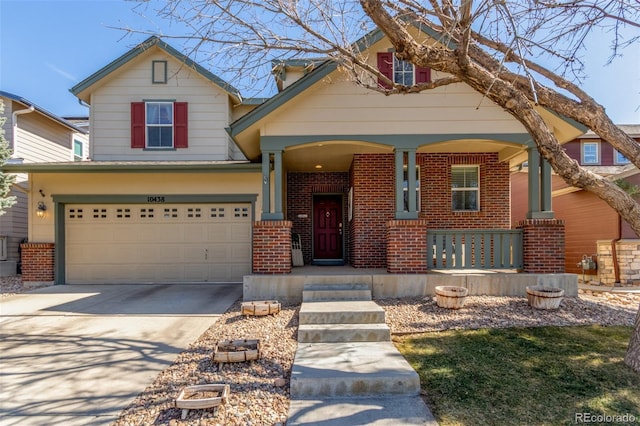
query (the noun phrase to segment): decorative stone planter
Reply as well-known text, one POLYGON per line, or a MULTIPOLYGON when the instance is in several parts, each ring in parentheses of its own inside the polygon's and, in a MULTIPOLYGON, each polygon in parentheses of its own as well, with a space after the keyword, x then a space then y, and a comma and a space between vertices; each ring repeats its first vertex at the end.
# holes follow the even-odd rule
POLYGON ((188 386, 183 389, 175 401, 175 408, 182 408, 182 412, 181 419, 186 419, 189 409, 201 409, 214 408, 215 415, 215 408, 227 402, 230 390, 229 384, 206 384, 200 385, 188 386))
POLYGON ((534 308, 539 309, 545 309, 549 310, 558 309, 564 296, 564 290, 559 288, 551 287, 541 286, 527 286, 526 288, 528 304, 534 308))
POLYGON ((450 286, 435 286, 436 300, 437 304, 439 307, 451 309, 458 309, 462 308, 466 300, 468 293, 468 289, 464 287, 450 286))
POLYGON ((281 305, 280 302, 273 300, 267 300, 263 301, 259 301, 243 302, 241 305, 241 314, 248 316, 262 316, 279 313, 281 309, 281 305))
POLYGON ((243 362, 260 359, 260 341, 256 339, 246 339, 244 340, 223 340, 216 342, 213 355, 213 362, 218 363, 221 370, 222 368, 222 363, 243 362))

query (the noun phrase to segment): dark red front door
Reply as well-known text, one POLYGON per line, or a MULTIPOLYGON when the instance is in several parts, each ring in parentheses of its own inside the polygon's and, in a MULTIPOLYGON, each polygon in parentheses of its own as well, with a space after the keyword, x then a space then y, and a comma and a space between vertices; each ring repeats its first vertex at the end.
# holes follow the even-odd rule
POLYGON ((318 195, 314 197, 314 215, 313 219, 314 227, 314 248, 313 259, 342 259, 342 195, 318 195))

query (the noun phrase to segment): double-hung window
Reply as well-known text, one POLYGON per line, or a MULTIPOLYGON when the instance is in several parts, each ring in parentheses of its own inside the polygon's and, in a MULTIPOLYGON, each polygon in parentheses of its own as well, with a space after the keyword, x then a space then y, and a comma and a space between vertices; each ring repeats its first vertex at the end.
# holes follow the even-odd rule
POLYGON ((595 165, 600 164, 600 157, 599 142, 583 142, 581 145, 581 159, 583 165, 595 165))
POLYGON ((188 148, 188 103, 180 102, 153 100, 155 101, 137 102, 131 102, 131 148, 154 149, 188 148))
POLYGON ((452 211, 479 211, 479 166, 452 166, 451 173, 452 203, 452 211))
POLYGON ((150 148, 173 148, 173 102, 146 102, 146 146, 150 148))

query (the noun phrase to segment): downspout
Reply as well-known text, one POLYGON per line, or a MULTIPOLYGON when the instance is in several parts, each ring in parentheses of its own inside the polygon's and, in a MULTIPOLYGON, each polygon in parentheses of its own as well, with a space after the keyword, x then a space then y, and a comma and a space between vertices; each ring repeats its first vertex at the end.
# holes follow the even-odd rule
POLYGON ((14 159, 17 152, 17 135, 18 127, 17 116, 20 115, 30 113, 34 111, 35 107, 32 105, 25 109, 14 111, 12 114, 12 150, 13 154, 12 156, 14 159))

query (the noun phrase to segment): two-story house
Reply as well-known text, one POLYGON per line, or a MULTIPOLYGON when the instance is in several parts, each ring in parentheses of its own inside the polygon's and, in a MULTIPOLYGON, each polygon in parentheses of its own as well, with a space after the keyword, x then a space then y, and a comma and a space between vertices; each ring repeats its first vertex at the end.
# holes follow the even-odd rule
MULTIPOLYGON (((0 100, 3 104, 4 136, 12 152, 10 163, 72 162, 85 160, 88 156, 88 130, 83 129, 21 97, 4 91, 0 91, 0 100)), ((20 243, 28 238, 28 209, 27 194, 32 190, 26 174, 18 174, 14 188, 10 195, 15 196, 17 202, 4 215, 0 216, 0 276, 14 275, 20 271, 20 243)))
MULTIPOLYGON (((80 163, 48 163, 6 167, 8 171, 28 172, 33 181, 30 203, 46 202, 48 215, 31 217, 30 242, 23 250, 24 263, 35 264, 43 257, 50 259, 51 267, 30 270, 24 279, 60 283, 118 283, 244 281, 245 297, 295 297, 301 286, 283 279, 292 272, 291 235, 300 236, 305 264, 341 265, 363 271, 382 270, 391 288, 411 275, 415 293, 424 291, 423 274, 444 269, 527 272, 502 284, 536 282, 545 276, 563 286, 576 277, 564 275, 563 225, 548 208, 551 195, 550 168, 540 158, 529 134, 513 117, 462 83, 410 95, 387 96, 356 85, 334 61, 284 61, 273 66, 279 92, 268 100, 243 100, 236 89, 154 36, 76 85, 71 91, 91 107, 91 161, 80 163), (510 169, 526 160, 533 165, 527 216, 515 229, 511 225, 510 169)), ((377 30, 355 44, 365 49, 371 65, 408 84, 440 77, 434 70, 418 69, 395 58, 389 41, 377 30)), ((569 141, 584 133, 570 122, 540 108, 540 114, 552 124, 560 141, 569 141)), ((415 29, 426 42, 437 42, 415 29)))
MULTIPOLYGON (((565 271, 577 274, 586 281, 595 281, 610 285, 615 283, 630 284, 640 281, 640 238, 613 208, 590 192, 569 185, 558 176, 553 175, 552 189, 553 211, 557 217, 565 221, 566 246, 565 251, 565 271)), ((565 151, 582 166, 596 173, 613 180, 622 180, 629 186, 640 185, 640 171, 630 161, 608 143, 601 140, 590 131, 564 145, 565 151)), ((525 168, 512 176, 512 192, 514 196, 512 206, 513 218, 516 222, 524 217, 525 213, 523 206, 526 202, 527 174, 525 168)), ((619 125, 620 128, 640 143, 640 125, 619 125)))

